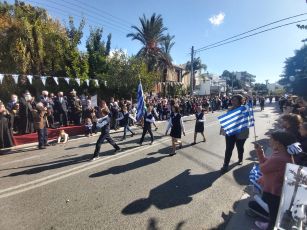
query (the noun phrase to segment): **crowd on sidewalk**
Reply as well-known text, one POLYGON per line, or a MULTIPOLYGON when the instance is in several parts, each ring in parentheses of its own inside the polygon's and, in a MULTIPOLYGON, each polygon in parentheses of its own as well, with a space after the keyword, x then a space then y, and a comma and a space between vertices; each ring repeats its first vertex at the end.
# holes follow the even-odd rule
MULTIPOLYGON (((280 98, 279 103, 281 115, 276 129, 270 133, 270 146, 273 151, 271 156, 266 155, 263 148, 260 144, 255 143, 255 148, 259 163, 260 174, 262 175, 257 181, 260 190, 262 201, 253 200, 249 202, 248 209, 246 213, 250 216, 260 218, 254 223, 259 229, 270 230, 274 228, 279 208, 284 180, 284 176, 287 162, 307 167, 307 101, 301 98, 290 96, 280 98), (267 209, 263 206, 267 205, 267 209)), ((288 225, 292 225, 293 229, 305 229, 307 226, 307 218, 306 213, 300 221, 289 221, 288 225), (302 228, 298 226, 306 226, 302 228)), ((296 216, 294 212, 292 216, 296 216)))

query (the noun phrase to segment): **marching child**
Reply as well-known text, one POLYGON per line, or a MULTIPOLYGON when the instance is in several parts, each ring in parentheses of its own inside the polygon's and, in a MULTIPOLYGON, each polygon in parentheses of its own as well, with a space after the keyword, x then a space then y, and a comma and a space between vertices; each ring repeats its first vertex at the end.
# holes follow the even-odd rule
POLYGON ((131 137, 135 135, 135 133, 130 129, 129 124, 129 118, 133 120, 134 122, 136 121, 132 115, 128 112, 127 107, 128 106, 123 106, 123 110, 120 114, 120 117, 116 119, 116 120, 121 122, 121 126, 125 127, 124 128, 124 134, 122 140, 125 140, 126 138, 127 129, 131 134, 131 137))
POLYGON ((195 115, 196 117, 195 129, 194 136, 194 142, 191 144, 193 145, 197 144, 196 143, 197 134, 199 133, 201 134, 203 138, 203 142, 206 142, 206 139, 204 133, 204 126, 205 118, 204 111, 203 111, 201 106, 199 106, 196 108, 197 112, 195 115))
POLYGON ((86 118, 85 121, 85 136, 89 137, 91 135, 92 137, 92 132, 93 124, 91 118, 86 118))
POLYGON ((185 137, 185 131, 181 114, 178 112, 180 112, 180 108, 179 105, 175 104, 172 108, 172 116, 170 117, 167 129, 165 135, 167 135, 169 129, 171 128, 170 136, 172 137, 172 153, 169 155, 172 156, 176 154, 176 144, 179 144, 180 148, 182 147, 181 136, 182 133, 185 137))
POLYGON ((153 109, 152 105, 146 105, 147 109, 146 113, 144 117, 144 121, 143 130, 142 136, 140 141, 140 145, 142 145, 144 138, 147 132, 149 133, 151 138, 151 143, 149 144, 153 144, 154 138, 153 139, 153 134, 151 128, 151 124, 155 122, 154 115, 153 117, 152 110, 153 109))
POLYGON ((110 136, 109 131, 110 133, 110 120, 109 113, 108 109, 104 108, 101 111, 101 113, 103 117, 97 120, 97 127, 100 128, 101 128, 101 134, 97 141, 94 153, 92 160, 95 160, 99 158, 99 154, 102 143, 106 140, 107 140, 109 144, 110 144, 115 148, 115 152, 120 151, 121 151, 120 147, 118 146, 110 136))
POLYGON ((66 130, 60 130, 60 131, 57 142, 59 144, 63 144, 67 143, 69 136, 65 131, 66 130))

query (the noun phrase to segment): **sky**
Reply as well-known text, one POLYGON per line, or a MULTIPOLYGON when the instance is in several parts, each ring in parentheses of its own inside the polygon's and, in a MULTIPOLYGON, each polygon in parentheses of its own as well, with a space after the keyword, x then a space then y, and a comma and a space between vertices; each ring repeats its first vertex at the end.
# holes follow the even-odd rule
MULTIPOLYGON (((103 27, 104 31, 103 36, 106 40, 107 34, 112 33, 112 49, 123 49, 130 55, 136 54, 141 47, 139 42, 126 37, 129 32, 133 32, 132 25, 140 26, 139 19, 144 13, 148 18, 154 13, 161 15, 170 35, 175 35, 175 44, 171 51, 174 64, 183 64, 190 60, 190 51, 192 46, 197 49, 272 22, 302 13, 307 13, 307 7, 306 0, 195 0, 114 0, 110 1, 102 0, 26 0, 27 3, 45 8, 52 17, 59 19, 62 23, 67 24, 69 15, 74 17, 77 24, 83 16, 87 20, 80 49, 85 51, 85 43, 89 33, 90 27, 103 27)), ((307 30, 299 30, 294 24, 245 39, 201 52, 196 52, 196 57, 200 57, 203 63, 207 65, 207 71, 214 74, 221 75, 224 70, 235 71, 246 71, 256 76, 256 82, 263 83, 268 79, 270 84, 278 81, 283 69, 285 59, 294 55, 294 50, 299 48, 304 44, 300 41, 307 36, 307 30)), ((302 16, 263 28, 264 29, 300 20, 307 19, 307 14, 302 16)), ((10 4, 15 1, 9 0, 10 4)))

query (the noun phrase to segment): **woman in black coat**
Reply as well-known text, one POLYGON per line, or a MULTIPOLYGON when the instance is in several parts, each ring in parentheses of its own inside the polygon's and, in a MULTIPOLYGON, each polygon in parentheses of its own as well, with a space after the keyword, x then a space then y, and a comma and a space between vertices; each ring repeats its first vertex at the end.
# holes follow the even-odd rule
POLYGON ((14 146, 13 139, 11 124, 11 117, 5 108, 5 107, 1 101, 0 103, 0 148, 6 148, 14 146))

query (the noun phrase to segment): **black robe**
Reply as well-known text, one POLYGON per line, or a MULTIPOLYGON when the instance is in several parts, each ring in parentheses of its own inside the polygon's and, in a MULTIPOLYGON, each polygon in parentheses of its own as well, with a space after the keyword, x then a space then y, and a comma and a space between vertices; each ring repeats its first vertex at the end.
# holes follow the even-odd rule
POLYGON ((21 98, 20 100, 19 119, 19 128, 20 134, 34 133, 34 122, 32 114, 32 110, 33 110, 31 103, 26 101, 24 98, 21 98))
POLYGON ((11 126, 10 115, 5 115, 1 113, 0 116, 0 148, 6 148, 14 146, 12 131, 11 126))

